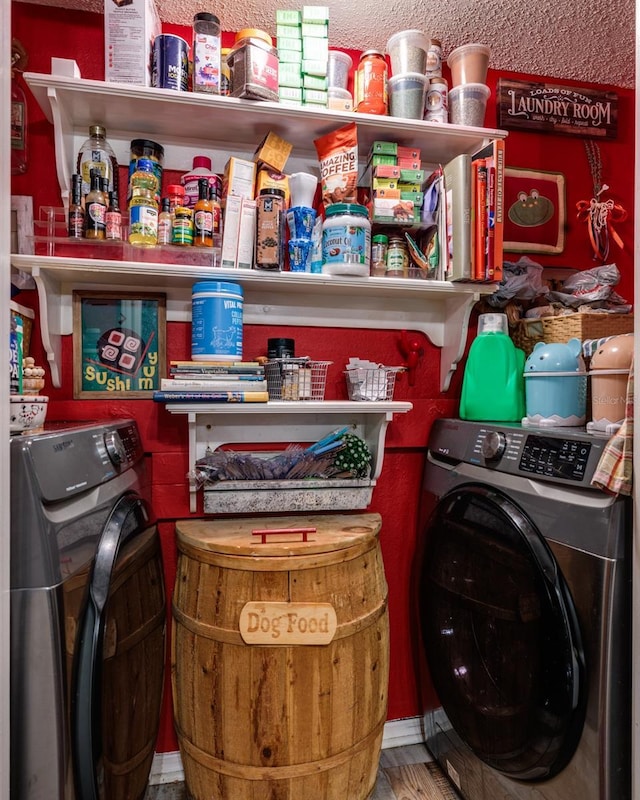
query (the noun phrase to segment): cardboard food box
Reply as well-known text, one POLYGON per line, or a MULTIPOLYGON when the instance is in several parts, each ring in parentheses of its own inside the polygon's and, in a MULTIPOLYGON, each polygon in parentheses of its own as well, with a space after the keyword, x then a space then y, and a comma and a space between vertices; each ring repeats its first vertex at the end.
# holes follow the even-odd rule
POLYGON ((161 23, 154 0, 105 0, 104 7, 105 65, 105 81, 151 86, 151 57, 153 42, 156 36, 161 33, 161 23))
POLYGON ((223 178, 223 183, 222 196, 224 201, 230 195, 253 199, 254 195, 254 185, 256 165, 253 161, 249 161, 234 157, 230 157, 225 167, 223 178))
POLYGON ((278 172, 282 172, 285 166, 292 149, 294 146, 271 131, 264 138, 256 150, 254 156, 254 162, 264 165, 278 172))

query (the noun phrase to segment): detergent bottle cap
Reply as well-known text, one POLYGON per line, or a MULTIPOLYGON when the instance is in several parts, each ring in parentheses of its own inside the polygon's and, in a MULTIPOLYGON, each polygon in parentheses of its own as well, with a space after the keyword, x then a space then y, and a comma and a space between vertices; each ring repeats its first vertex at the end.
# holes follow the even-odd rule
POLYGON ((502 333, 508 336, 508 319, 506 315, 501 313, 487 313, 479 315, 478 320, 478 335, 490 333, 502 333))

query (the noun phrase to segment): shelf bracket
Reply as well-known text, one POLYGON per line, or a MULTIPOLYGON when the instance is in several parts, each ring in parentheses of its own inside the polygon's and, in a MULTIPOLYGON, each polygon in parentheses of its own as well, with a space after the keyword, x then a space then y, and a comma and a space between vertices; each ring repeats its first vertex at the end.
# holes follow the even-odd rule
POLYGON ((52 385, 57 388, 62 387, 61 372, 61 337, 63 333, 62 321, 63 311, 63 295, 58 284, 45 272, 41 271, 37 266, 32 271, 38 294, 40 321, 41 336, 51 374, 52 385))

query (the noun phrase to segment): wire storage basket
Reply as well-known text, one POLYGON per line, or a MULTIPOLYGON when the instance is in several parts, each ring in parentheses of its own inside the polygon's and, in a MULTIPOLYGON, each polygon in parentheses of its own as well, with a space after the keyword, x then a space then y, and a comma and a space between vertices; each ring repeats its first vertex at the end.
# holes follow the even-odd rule
POLYGON ((270 360, 265 363, 265 373, 270 400, 303 401, 324 400, 328 367, 334 362, 328 361, 317 361, 306 358, 283 358, 270 360))
POLYGON ((403 371, 403 367, 390 367, 380 366, 376 368, 365 368, 361 367, 345 370, 345 375, 349 400, 356 401, 389 401, 393 399, 397 373, 403 371))

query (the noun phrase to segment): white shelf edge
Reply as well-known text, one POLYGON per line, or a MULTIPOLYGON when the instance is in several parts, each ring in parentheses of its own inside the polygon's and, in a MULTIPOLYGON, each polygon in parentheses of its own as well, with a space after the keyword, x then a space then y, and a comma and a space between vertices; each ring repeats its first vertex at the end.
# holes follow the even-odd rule
POLYGON ((66 259, 60 256, 12 255, 13 266, 33 275, 38 289, 43 340, 52 372, 53 386, 60 386, 60 336, 72 333, 71 296, 73 289, 82 289, 147 291, 150 284, 167 294, 169 321, 190 321, 191 287, 198 280, 228 280, 240 283, 244 289, 244 321, 248 324, 400 330, 416 330, 425 334, 434 345, 442 348, 440 380, 441 391, 446 391, 465 347, 468 320, 473 306, 480 296, 494 291, 494 285, 477 283, 463 284, 405 279, 372 278, 286 273, 263 273, 253 270, 223 270, 215 268, 140 262, 124 262, 95 259, 66 259))

